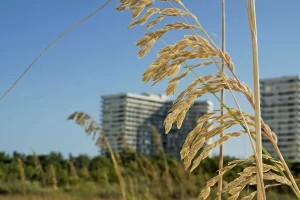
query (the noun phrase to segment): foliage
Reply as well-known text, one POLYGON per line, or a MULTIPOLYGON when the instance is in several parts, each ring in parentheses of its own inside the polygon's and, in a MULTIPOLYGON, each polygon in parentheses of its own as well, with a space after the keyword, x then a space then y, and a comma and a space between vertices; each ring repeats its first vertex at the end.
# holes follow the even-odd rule
MULTIPOLYGON (((121 199, 120 189, 117 176, 110 158, 103 156, 96 156, 92 158, 86 155, 70 156, 66 159, 59 153, 53 152, 47 155, 36 155, 40 161, 41 167, 45 173, 43 178, 41 173, 34 173, 35 165, 32 155, 18 154, 23 163, 24 173, 26 181, 25 187, 27 195, 48 195, 52 194, 53 184, 49 170, 51 166, 55 166, 57 186, 57 193, 68 193, 80 197, 92 198, 98 196, 109 199, 121 199), (43 186, 42 179, 46 179, 46 185, 43 186), (70 166, 71 162, 73 166, 72 170, 70 166)), ((198 168, 192 172, 185 171, 181 162, 173 159, 167 158, 173 191, 167 190, 167 183, 164 176, 165 172, 164 158, 161 154, 155 157, 146 157, 138 154, 141 159, 138 161, 135 157, 131 156, 133 152, 124 152, 119 155, 122 160, 123 172, 126 183, 126 187, 127 191, 131 191, 128 196, 128 199, 133 191, 136 199, 141 199, 145 198, 150 199, 191 199, 197 195, 199 187, 205 187, 206 181, 213 177, 218 168, 218 157, 206 158, 198 168), (154 171, 158 174, 154 179, 153 175, 154 171), (139 163, 140 161, 144 168, 144 172, 139 163)), ((23 194, 22 187, 22 181, 19 176, 17 165, 16 157, 0 152, 0 170, 1 174, 0 181, 0 195, 23 194)), ((236 168, 225 176, 227 180, 233 180, 237 177, 237 173, 242 172, 242 167, 236 168)), ((291 168, 296 170, 292 172, 297 174, 300 163, 291 163, 291 168)), ((288 194, 287 188, 279 187, 278 192, 288 194)), ((231 157, 224 157, 225 164, 236 159, 231 157)), ((217 188, 213 188, 212 190, 213 194, 217 188)))

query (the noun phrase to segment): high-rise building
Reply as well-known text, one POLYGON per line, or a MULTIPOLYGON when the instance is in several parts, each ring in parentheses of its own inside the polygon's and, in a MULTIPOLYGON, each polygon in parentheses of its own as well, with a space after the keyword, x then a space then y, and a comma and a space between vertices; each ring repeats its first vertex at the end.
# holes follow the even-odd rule
MULTIPOLYGON (((290 161, 300 161, 300 76, 284 76, 282 77, 266 79, 261 80, 261 111, 263 120, 271 127, 272 131, 276 133, 278 140, 278 146, 284 158, 290 161)), ((263 137, 263 146, 270 152, 272 156, 277 157, 273 147, 271 143, 267 139, 263 137)))
POLYGON ((156 150, 153 139, 153 134, 152 125, 156 128, 161 137, 161 142, 163 147, 169 156, 179 158, 181 148, 187 135, 196 125, 196 121, 204 114, 212 110, 212 102, 208 101, 196 101, 187 113, 182 126, 179 130, 174 126, 168 135, 164 134, 164 120, 173 104, 173 102, 166 96, 150 94, 145 93, 141 94, 124 93, 122 94, 108 95, 102 97, 102 125, 103 131, 108 138, 111 145, 114 150, 121 151, 124 147, 124 140, 125 138, 127 148, 129 146, 133 150, 135 150, 147 155, 151 155, 155 154, 156 150), (123 140, 119 139, 122 134, 123 140))

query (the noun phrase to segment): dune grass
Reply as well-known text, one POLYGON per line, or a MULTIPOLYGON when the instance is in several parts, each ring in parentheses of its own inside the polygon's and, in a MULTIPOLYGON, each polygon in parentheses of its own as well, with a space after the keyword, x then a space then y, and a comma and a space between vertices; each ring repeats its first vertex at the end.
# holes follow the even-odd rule
POLYGON ((242 83, 235 72, 235 66, 229 53, 225 51, 225 15, 224 6, 222 12, 223 20, 222 35, 223 45, 222 50, 217 46, 198 19, 186 6, 181 0, 164 0, 165 8, 155 7, 155 2, 151 0, 138 1, 132 0, 119 0, 120 5, 117 9, 118 11, 131 10, 133 21, 129 24, 128 28, 148 23, 146 27, 149 32, 136 43, 139 48, 138 57, 143 59, 158 41, 162 41, 165 46, 158 53, 158 57, 148 68, 143 75, 143 81, 148 82, 152 81, 154 85, 165 79, 171 79, 166 90, 167 95, 175 94, 179 83, 183 79, 190 73, 195 74, 195 80, 179 94, 173 106, 165 120, 165 129, 167 134, 175 123, 179 129, 187 112, 196 99, 206 94, 212 94, 220 103, 222 108, 225 108, 226 112, 217 110, 200 118, 196 127, 188 136, 181 152, 181 157, 184 161, 185 168, 194 171, 208 155, 211 150, 222 145, 228 140, 247 134, 253 151, 253 156, 233 162, 223 168, 221 156, 220 158, 220 173, 209 181, 199 194, 198 199, 207 199, 211 194, 211 187, 219 182, 219 191, 217 195, 218 199, 222 199, 222 196, 226 194, 230 195, 230 200, 238 199, 247 185, 257 185, 257 190, 249 195, 243 197, 243 199, 253 199, 257 194, 257 199, 266 199, 266 189, 272 187, 283 184, 289 186, 298 198, 300 198, 300 191, 278 148, 276 136, 267 124, 261 119, 260 110, 259 72, 258 51, 255 4, 255 0, 246 0, 251 34, 253 65, 254 94, 246 83, 242 83), (183 39, 179 40, 173 44, 169 45, 162 39, 169 31, 189 30, 192 35, 184 35, 183 39), (244 166, 244 171, 233 181, 223 188, 221 184, 223 175, 237 166, 244 166), (255 116, 245 113, 240 106, 235 94, 236 92, 244 94, 255 112, 255 116), (200 77, 196 73, 194 69, 200 66, 207 66, 215 64, 219 73, 200 77), (279 158, 277 162, 262 145, 262 135, 270 140, 279 158), (228 90, 235 101, 236 108, 229 108, 224 102, 224 90, 228 90), (154 31, 149 31, 166 18, 173 18, 174 21, 154 31), (239 125, 245 130, 234 132, 226 132, 226 129, 239 125), (216 142, 206 145, 210 139, 218 135, 222 136, 216 142), (190 60, 197 60, 198 64, 189 65, 190 60), (225 65, 231 74, 225 74, 225 65), (216 93, 222 92, 221 99, 216 93), (203 151, 196 155, 203 146, 203 151), (218 65, 222 63, 223 69, 218 65), (205 121, 211 121, 205 125, 205 121), (193 20, 194 24, 189 21, 193 20))

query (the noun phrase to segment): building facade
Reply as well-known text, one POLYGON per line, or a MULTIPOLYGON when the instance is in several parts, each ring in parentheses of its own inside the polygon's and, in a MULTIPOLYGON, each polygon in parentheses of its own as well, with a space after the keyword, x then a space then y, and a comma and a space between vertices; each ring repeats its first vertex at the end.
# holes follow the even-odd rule
MULTIPOLYGON (((284 77, 265 79, 261 80, 261 111, 263 120, 271 127, 272 131, 276 133, 278 140, 278 146, 284 158, 290 161, 300 161, 300 76, 282 76, 284 77)), ((267 139, 263 137, 263 146, 270 152, 272 156, 277 157, 273 147, 271 143, 267 139)))
POLYGON ((108 138, 113 149, 117 151, 122 151, 124 147, 124 140, 120 140, 120 134, 126 142, 126 146, 133 150, 138 151, 146 155, 154 155, 157 151, 157 146, 153 138, 153 125, 156 129, 160 136, 162 146, 167 154, 171 157, 180 158, 180 151, 187 135, 196 125, 196 121, 204 114, 212 110, 213 104, 209 101, 196 102, 187 113, 181 129, 178 130, 175 126, 171 129, 170 133, 166 135, 164 128, 164 120, 173 104, 173 103, 168 97, 160 95, 148 94, 147 93, 141 94, 123 93, 125 94, 108 95, 102 97, 102 125, 103 131, 108 138))

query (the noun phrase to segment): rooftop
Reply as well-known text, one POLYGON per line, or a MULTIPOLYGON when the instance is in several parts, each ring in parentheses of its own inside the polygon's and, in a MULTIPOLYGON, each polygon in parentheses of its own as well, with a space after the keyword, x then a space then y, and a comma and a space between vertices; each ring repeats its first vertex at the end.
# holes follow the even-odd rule
MULTIPOLYGON (((131 97, 143 100, 148 100, 160 102, 166 102, 170 101, 171 103, 172 99, 170 97, 163 94, 159 94, 145 93, 138 94, 134 93, 117 93, 119 94, 104 95, 103 94, 102 99, 107 99, 114 98, 118 97, 123 96, 131 97)), ((214 105, 213 104, 210 100, 204 100, 202 101, 197 101, 194 103, 200 103, 204 102, 210 105, 214 105)))
POLYGON ((277 81, 281 80, 285 80, 294 79, 294 80, 296 79, 300 80, 300 75, 291 75, 287 76, 276 77, 270 78, 266 78, 259 80, 262 82, 277 81))

